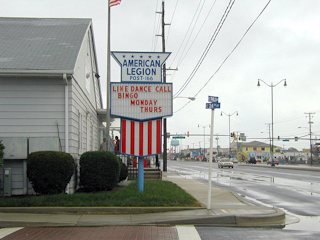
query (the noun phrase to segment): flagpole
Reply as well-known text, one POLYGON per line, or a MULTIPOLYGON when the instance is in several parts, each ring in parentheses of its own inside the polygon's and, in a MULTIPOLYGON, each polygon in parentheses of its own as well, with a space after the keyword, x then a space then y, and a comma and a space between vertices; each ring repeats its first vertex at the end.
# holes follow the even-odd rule
POLYGON ((111 77, 110 70, 110 18, 110 0, 108 0, 108 26, 107 35, 108 33, 107 42, 107 73, 106 92, 106 135, 107 151, 108 151, 112 150, 110 149, 111 143, 109 142, 110 134, 109 135, 110 131, 110 75, 111 77))

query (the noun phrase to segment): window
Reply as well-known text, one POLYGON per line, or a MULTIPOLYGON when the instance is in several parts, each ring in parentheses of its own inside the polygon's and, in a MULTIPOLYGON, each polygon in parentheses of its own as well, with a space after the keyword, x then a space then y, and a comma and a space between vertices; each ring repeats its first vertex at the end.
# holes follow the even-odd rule
POLYGON ((261 150, 264 151, 265 151, 265 147, 261 147, 261 150))
POLYGON ((253 147, 253 151, 257 151, 257 147, 253 147))

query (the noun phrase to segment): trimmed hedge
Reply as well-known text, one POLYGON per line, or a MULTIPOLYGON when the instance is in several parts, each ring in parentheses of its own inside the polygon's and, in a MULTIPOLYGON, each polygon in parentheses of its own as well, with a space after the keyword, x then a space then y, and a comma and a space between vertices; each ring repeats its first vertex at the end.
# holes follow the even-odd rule
POLYGON ((70 180, 75 170, 75 165, 73 157, 68 153, 52 151, 41 151, 32 153, 28 156, 27 163, 27 176, 32 185, 35 192, 41 194, 60 194, 64 192, 66 187, 70 180))
POLYGON ((128 177, 128 168, 125 164, 121 162, 121 166, 119 180, 118 182, 120 182, 124 180, 128 177))
POLYGON ((80 158, 80 185, 88 191, 95 191, 110 190, 114 188, 117 184, 119 179, 120 173, 121 160, 114 153, 105 151, 90 151, 82 154, 80 158))
POLYGON ((5 149, 4 145, 2 144, 2 140, 0 140, 0 167, 3 167, 4 164, 3 159, 4 154, 3 150, 5 149))

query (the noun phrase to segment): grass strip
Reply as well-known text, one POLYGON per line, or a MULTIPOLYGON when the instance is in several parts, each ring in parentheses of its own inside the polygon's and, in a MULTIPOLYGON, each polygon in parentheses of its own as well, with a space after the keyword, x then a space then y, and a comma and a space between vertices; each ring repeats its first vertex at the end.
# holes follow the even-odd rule
POLYGON ((0 198, 0 207, 59 207, 136 207, 199 207, 200 203, 190 195, 174 183, 168 181, 154 180, 145 180, 144 185, 144 191, 139 193, 136 180, 125 187, 120 187, 108 192, 83 193, 51 195, 35 196, 11 197, 6 197, 0 198))

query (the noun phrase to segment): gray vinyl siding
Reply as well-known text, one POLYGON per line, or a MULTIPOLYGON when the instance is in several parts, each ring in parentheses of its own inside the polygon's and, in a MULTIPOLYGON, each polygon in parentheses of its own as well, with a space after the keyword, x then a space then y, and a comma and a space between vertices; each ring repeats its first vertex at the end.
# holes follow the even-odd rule
MULTIPOLYGON (((28 77, 24 77, 29 71, 33 71, 37 72, 38 67, 30 69, 21 67, 21 73, 13 74, 9 77, 0 74, 0 137, 24 137, 28 138, 41 137, 60 137, 62 151, 65 151, 65 89, 66 83, 61 73, 61 77, 53 78, 52 76, 56 76, 58 70, 63 71, 67 68, 68 76, 68 120, 69 148, 68 152, 74 157, 78 172, 79 174, 79 158, 83 152, 98 150, 102 135, 99 129, 100 124, 96 110, 102 108, 101 93, 99 79, 94 75, 98 72, 94 47, 91 22, 90 20, 80 20, 81 24, 86 23, 86 31, 83 24, 81 28, 81 38, 74 36, 77 46, 76 48, 72 48, 76 53, 68 54, 64 54, 63 60, 66 62, 60 67, 61 63, 60 59, 49 63, 43 68, 48 72, 47 76, 28 77), (89 70, 90 74, 90 88, 86 77, 89 70), (49 68, 53 71, 51 77, 46 77, 51 74, 49 68), (55 63, 58 66, 50 66, 55 63), (70 78, 70 74, 73 72, 74 73, 70 78)), ((23 179, 25 176, 23 164, 24 159, 6 159, 5 166, 13 169, 12 184, 12 195, 23 194, 23 179)), ((70 193, 73 193, 79 182, 79 177, 76 173, 72 178, 69 184, 70 193)), ((28 183, 28 194, 33 193, 32 186, 28 183)), ((3 181, 3 174, 1 170, 0 177, 3 181)), ((45 64, 42 60, 40 64, 45 64)), ((13 73, 17 70, 13 68, 13 73)))
POLYGON ((80 156, 83 152, 99 150, 100 140, 99 125, 96 109, 101 108, 101 102, 100 87, 98 83, 99 80, 94 76, 97 70, 91 38, 91 28, 89 28, 81 46, 75 68, 74 74, 72 77, 71 93, 72 105, 70 112, 69 118, 71 122, 71 129, 69 129, 69 152, 80 156), (90 90, 89 92, 86 86, 86 66, 90 71, 90 90))
MULTIPOLYGON (((62 133, 64 126, 64 82, 62 78, 58 80, 52 79, 47 79, 43 80, 39 79, 27 79, 12 78, 8 79, 0 79, 0 136, 7 137, 57 137, 57 122, 62 133)), ((61 133, 60 137, 64 136, 61 133)))
POLYGON ((71 129, 69 129, 69 152, 72 153, 81 155, 84 151, 94 151, 99 149, 99 132, 98 125, 99 127, 98 119, 96 111, 94 107, 87 99, 83 91, 80 87, 76 81, 73 81, 72 88, 72 104, 71 111, 70 115, 71 129))

